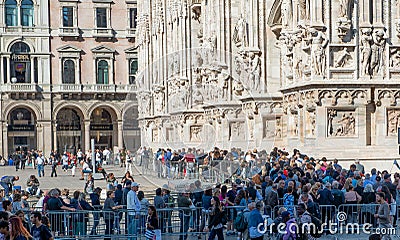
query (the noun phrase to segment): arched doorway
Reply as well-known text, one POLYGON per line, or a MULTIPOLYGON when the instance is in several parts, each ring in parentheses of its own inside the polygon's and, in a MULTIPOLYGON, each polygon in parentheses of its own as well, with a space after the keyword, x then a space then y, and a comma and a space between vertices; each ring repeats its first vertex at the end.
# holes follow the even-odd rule
POLYGON ((123 118, 123 138, 125 147, 129 150, 137 150, 141 145, 141 139, 140 130, 138 122, 138 110, 137 106, 132 106, 125 111, 123 118))
POLYGON ((99 107, 94 110, 91 115, 90 120, 90 139, 95 139, 95 147, 101 149, 108 148, 112 148, 114 143, 116 143, 117 139, 117 126, 114 126, 116 117, 114 112, 111 109, 99 107))
POLYGON ((37 149, 36 126, 36 116, 32 110, 28 108, 20 107, 16 108, 9 113, 7 121, 8 127, 8 149, 10 154, 16 151, 23 150, 25 151, 29 149, 37 149))
POLYGON ((78 149, 82 149, 82 120, 83 118, 81 113, 72 108, 62 108, 58 113, 56 118, 57 134, 56 133, 57 141, 57 148, 60 153, 65 151, 75 153, 78 149))

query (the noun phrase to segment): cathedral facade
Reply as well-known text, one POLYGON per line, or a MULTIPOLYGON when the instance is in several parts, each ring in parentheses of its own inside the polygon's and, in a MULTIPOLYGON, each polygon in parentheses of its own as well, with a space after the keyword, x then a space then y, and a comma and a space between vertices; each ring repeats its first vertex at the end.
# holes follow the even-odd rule
POLYGON ((399 155, 397 138, 400 121, 400 10, 399 1, 300 0, 144 0, 138 1, 137 36, 136 40, 140 72, 137 77, 139 110, 139 122, 143 145, 154 147, 194 147, 208 149, 217 146, 224 148, 239 147, 244 150, 254 148, 270 150, 274 146, 300 149, 317 157, 324 156, 332 158, 393 158, 399 155))

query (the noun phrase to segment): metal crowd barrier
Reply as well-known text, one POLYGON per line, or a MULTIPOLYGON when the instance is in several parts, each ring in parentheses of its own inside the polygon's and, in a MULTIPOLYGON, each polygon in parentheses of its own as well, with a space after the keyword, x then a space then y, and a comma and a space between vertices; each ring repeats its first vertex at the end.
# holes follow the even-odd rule
MULTIPOLYGON (((92 238, 97 239, 105 239, 109 238, 116 239, 145 239, 147 211, 137 212, 124 209, 116 211, 78 211, 74 212, 66 211, 48 211, 44 214, 48 217, 51 229, 57 239, 88 239, 92 238)), ((325 233, 334 230, 338 236, 344 236, 354 234, 363 234, 363 227, 370 223, 368 230, 373 233, 380 228, 376 220, 373 215, 377 212, 378 204, 344 204, 337 207, 330 205, 320 205, 319 208, 322 223, 328 224, 330 222, 336 225, 325 225, 323 229, 325 233), (350 226, 351 229, 345 229, 350 226)), ((203 231, 208 224, 211 210, 200 208, 171 208, 157 209, 158 218, 159 220, 158 224, 162 235, 170 236, 173 239, 183 238, 188 235, 197 237, 200 239, 206 239, 209 233, 203 231)), ((276 219, 279 208, 284 207, 287 209, 293 208, 294 217, 299 220, 298 211, 298 205, 290 206, 279 205, 273 207, 266 205, 262 214, 268 216, 272 219, 276 219)), ((227 227, 229 228, 236 218, 239 212, 246 208, 242 206, 224 207, 228 222, 227 227)), ((26 213, 26 220, 30 225, 29 210, 26 213)), ((390 233, 392 235, 396 234, 396 229, 393 228, 390 233)), ((269 234, 268 230, 265 234, 269 234)))

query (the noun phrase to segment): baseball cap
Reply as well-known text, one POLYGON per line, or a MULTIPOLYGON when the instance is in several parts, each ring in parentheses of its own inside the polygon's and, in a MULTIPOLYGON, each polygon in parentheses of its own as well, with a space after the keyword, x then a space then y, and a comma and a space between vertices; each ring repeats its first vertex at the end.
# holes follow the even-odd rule
POLYGON ((131 184, 131 187, 139 187, 140 185, 138 183, 134 182, 131 184))
POLYGON ((391 177, 391 175, 389 174, 385 174, 384 177, 385 180, 391 177))

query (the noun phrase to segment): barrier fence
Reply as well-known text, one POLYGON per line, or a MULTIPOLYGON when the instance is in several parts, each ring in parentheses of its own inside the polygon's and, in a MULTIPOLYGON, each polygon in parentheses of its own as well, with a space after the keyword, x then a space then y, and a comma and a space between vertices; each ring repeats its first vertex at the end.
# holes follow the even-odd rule
MULTIPOLYGON (((145 239, 147 215, 146 211, 138 212, 121 209, 117 211, 90 211, 78 210, 74 212, 68 211, 48 211, 44 214, 49 218, 50 227, 54 235, 58 239, 105 239, 109 238, 116 239, 145 239)), ((380 204, 345 204, 337 207, 332 205, 324 206, 319 206, 319 211, 323 225, 322 226, 324 233, 336 234, 342 237, 347 235, 360 234, 382 233, 382 227, 377 222, 374 216, 380 204)), ((156 210, 159 218, 158 224, 162 235, 167 236, 171 239, 183 239, 189 235, 198 237, 198 239, 207 239, 209 233, 203 231, 208 224, 208 220, 210 216, 210 211, 202 208, 166 208, 156 210)), ((284 207, 290 211, 293 211, 295 218, 299 220, 298 210, 299 206, 286 206, 280 205, 272 208, 271 206, 265 206, 263 212, 267 225, 271 224, 278 216, 277 214, 280 208, 284 207)), ((225 207, 225 212, 228 220, 227 227, 229 228, 233 223, 239 212, 246 208, 241 206, 225 207)), ((384 234, 397 235, 397 228, 393 228, 386 227, 384 234)), ((276 236, 278 233, 269 227, 265 233, 268 239, 272 236, 276 236)), ((27 222, 31 224, 29 216, 30 212, 27 211, 25 217, 27 222)), ((397 218, 398 214, 392 217, 394 222, 397 218)))

